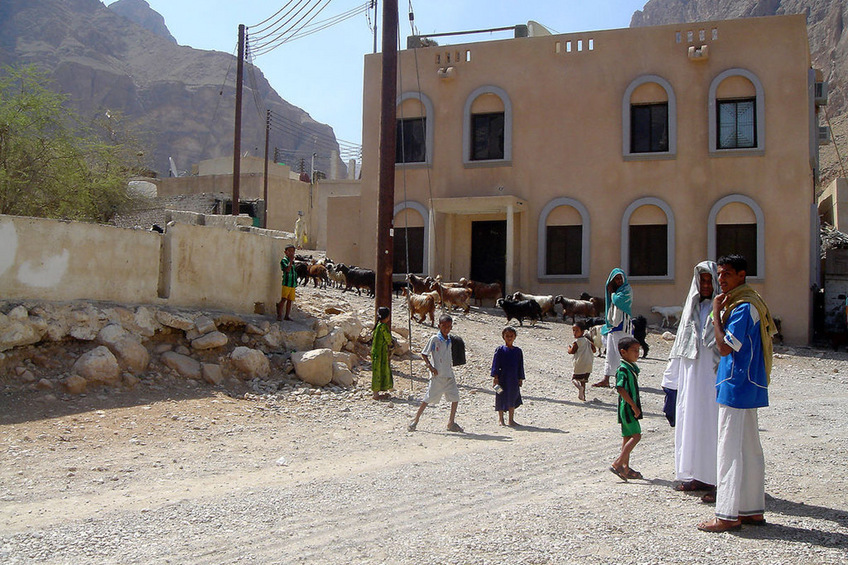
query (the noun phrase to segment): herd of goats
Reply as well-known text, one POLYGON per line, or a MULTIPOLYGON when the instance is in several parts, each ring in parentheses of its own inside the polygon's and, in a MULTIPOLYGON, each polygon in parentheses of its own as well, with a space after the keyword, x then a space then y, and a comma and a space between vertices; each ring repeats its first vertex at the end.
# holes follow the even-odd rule
MULTIPOLYGON (((556 305, 562 305, 561 315, 565 322, 570 316, 572 324, 579 318, 586 322, 590 338, 596 343, 601 354, 600 328, 604 322, 604 299, 584 292, 577 300, 560 295, 534 295, 518 292, 505 296, 501 282, 485 283, 462 278, 457 282, 443 282, 440 277, 423 277, 408 273, 404 281, 393 282, 394 292, 405 295, 411 318, 419 323, 424 323, 428 317, 433 327, 436 306, 440 304, 442 309, 462 309, 466 314, 470 309, 470 302, 475 300, 476 306, 482 307, 484 301, 492 301, 495 307, 503 310, 508 323, 516 319, 521 326, 526 319, 533 325, 547 316, 557 316, 556 305)), ((305 285, 311 280, 314 287, 329 287, 341 288, 342 292, 355 290, 360 296, 363 289, 369 296, 374 297, 376 276, 373 270, 333 262, 329 259, 316 260, 297 254, 295 267, 300 285, 305 285)), ((662 326, 671 325, 672 321, 678 321, 682 310, 680 306, 653 307, 651 311, 663 317, 662 326)), ((649 351, 645 339, 648 321, 642 316, 636 316, 633 320, 633 335, 641 343, 644 356, 649 351)))

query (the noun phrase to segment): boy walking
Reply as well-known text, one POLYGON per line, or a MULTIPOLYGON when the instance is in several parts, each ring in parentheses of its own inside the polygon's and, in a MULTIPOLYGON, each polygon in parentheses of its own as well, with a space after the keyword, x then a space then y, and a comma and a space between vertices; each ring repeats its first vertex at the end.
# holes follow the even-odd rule
POLYGON ((586 401, 585 391, 593 365, 594 354, 596 350, 595 345, 584 335, 587 328, 586 322, 582 321, 577 321, 572 327, 572 329, 575 340, 567 350, 569 354, 573 355, 573 375, 572 382, 578 390, 578 398, 582 401, 586 401))
POLYGON ((631 336, 622 338, 618 343, 618 348, 621 358, 621 364, 615 376, 616 380, 616 388, 619 395, 618 410, 618 421, 621 425, 623 439, 620 455, 615 459, 609 470, 625 481, 629 479, 643 479, 642 474, 630 468, 630 454, 641 438, 641 427, 638 420, 642 418, 638 381, 639 368, 636 364, 641 352, 641 347, 638 341, 631 336))
POLYGON ((422 351, 421 356, 430 372, 430 378, 427 390, 415 416, 408 426, 408 431, 415 431, 420 418, 427 405, 431 403, 438 403, 443 395, 451 404, 447 430, 455 432, 463 432, 462 428, 455 422, 455 417, 459 399, 459 391, 452 368, 452 358, 450 329, 452 329, 452 317, 444 313, 439 320, 439 332, 430 338, 422 351))

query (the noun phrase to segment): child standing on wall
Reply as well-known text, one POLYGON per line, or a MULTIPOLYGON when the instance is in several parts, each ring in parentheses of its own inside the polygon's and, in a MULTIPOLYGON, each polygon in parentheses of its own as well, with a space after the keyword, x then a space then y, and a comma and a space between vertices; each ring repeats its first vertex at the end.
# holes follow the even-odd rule
POLYGON ((616 388, 619 395, 618 410, 618 421, 621 425, 623 439, 620 455, 615 459, 609 470, 625 481, 629 479, 643 479, 642 474, 630 468, 630 456, 632 451, 641 438, 641 427, 638 420, 642 418, 642 413, 639 395, 638 377, 639 369, 636 363, 640 356, 641 347, 638 341, 632 337, 625 337, 618 341, 618 349, 622 360, 616 375, 616 388))
POLYGON ((594 344, 585 334, 587 328, 585 322, 581 321, 577 321, 572 327, 573 334, 575 339, 567 351, 573 356, 573 375, 572 382, 578 390, 578 399, 582 401, 586 401, 585 391, 593 366, 594 355, 596 348, 594 344))
POLYGON ((297 285, 297 277, 294 265, 295 246, 290 244, 285 247, 285 254, 280 263, 282 274, 282 281, 281 300, 277 304, 277 321, 286 320, 291 320, 290 315, 291 306, 295 298, 295 288, 297 285), (285 316, 283 319, 283 311, 285 308, 285 316))
POLYGON ((495 351, 492 364, 491 373, 496 393, 495 400, 495 409, 498 413, 500 426, 506 425, 504 421, 504 412, 508 412, 508 426, 518 426, 514 418, 514 409, 523 404, 520 392, 520 388, 523 384, 525 377, 524 372, 523 353, 521 349, 513 345, 517 334, 515 328, 510 325, 503 329, 502 334, 505 344, 498 347, 495 351))

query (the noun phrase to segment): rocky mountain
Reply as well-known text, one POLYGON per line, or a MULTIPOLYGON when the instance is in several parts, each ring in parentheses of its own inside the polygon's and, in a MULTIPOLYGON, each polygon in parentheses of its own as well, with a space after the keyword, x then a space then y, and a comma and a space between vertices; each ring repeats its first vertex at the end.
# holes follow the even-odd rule
POLYGON ((168 29, 162 16, 157 12, 150 8, 149 4, 144 0, 119 0, 108 5, 109 9, 159 36, 163 37, 176 44, 177 40, 172 36, 168 29))
POLYGON ((813 68, 821 70, 829 84, 829 101, 825 109, 836 139, 836 143, 821 147, 821 181, 824 186, 835 176, 844 176, 837 155, 836 146, 841 147, 842 156, 848 155, 848 34, 845 29, 848 18, 848 0, 649 0, 643 9, 635 12, 631 20, 631 27, 788 14, 806 14, 813 68))
MULTIPOLYGON (((235 89, 235 57, 227 53, 199 50, 176 44, 160 16, 142 0, 121 0, 113 10, 98 0, 1 0, 0 5, 0 65, 34 64, 47 72, 59 90, 68 95, 71 103, 86 120, 108 113, 134 123, 154 142, 148 165, 158 173, 167 175, 171 155, 181 169, 188 169, 199 160, 232 154, 235 89)), ((316 168, 329 171, 331 150, 339 151, 331 126, 315 122, 305 111, 286 102, 272 89, 260 69, 246 65, 241 151, 264 156, 265 108, 271 109, 286 127, 273 129, 269 146, 296 152, 307 160, 316 152, 316 168)), ((337 160, 341 171, 345 166, 337 160)))

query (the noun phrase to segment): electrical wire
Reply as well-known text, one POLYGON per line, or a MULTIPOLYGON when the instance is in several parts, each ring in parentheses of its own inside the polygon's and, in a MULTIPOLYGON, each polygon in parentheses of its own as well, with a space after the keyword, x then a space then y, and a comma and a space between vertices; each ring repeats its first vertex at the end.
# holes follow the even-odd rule
POLYGON ((273 36, 265 36, 258 39, 259 42, 256 47, 257 51, 257 56, 271 51, 284 43, 281 39, 290 34, 296 34, 313 21, 329 4, 331 0, 320 0, 312 6, 296 21, 287 27, 287 29, 273 36))

